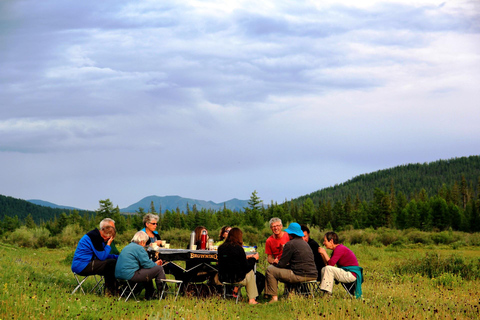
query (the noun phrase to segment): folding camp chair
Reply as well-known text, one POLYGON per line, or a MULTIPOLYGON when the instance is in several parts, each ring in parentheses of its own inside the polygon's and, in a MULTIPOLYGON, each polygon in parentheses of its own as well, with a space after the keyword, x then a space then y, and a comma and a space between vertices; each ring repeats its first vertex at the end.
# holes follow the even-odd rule
POLYGON ((341 282, 342 287, 344 288, 347 295, 351 298, 355 298, 356 282, 357 281, 354 281, 350 283, 345 283, 341 282))
POLYGON ((125 302, 127 302, 131 295, 137 302, 139 301, 135 295, 134 291, 138 284, 139 283, 135 282, 132 288, 130 281, 126 280, 124 282, 123 289, 118 300, 121 300, 126 294, 125 302))
POLYGON ((94 292, 96 288, 97 290, 100 294, 103 288, 104 277, 100 275, 90 275, 82 276, 75 273, 73 273, 75 279, 77 283, 77 285, 74 289, 71 294, 73 295, 79 288, 83 293, 85 296, 85 290, 84 292, 83 286, 86 280, 91 276, 93 276, 95 283, 94 287, 88 292, 90 293, 94 292), (83 277, 82 281, 81 279, 80 281, 79 277, 83 277), (97 281, 97 276, 99 277, 97 281))
POLYGON ((309 296, 311 295, 314 299, 315 295, 316 287, 318 283, 317 280, 310 280, 312 281, 307 281, 296 283, 285 283, 285 295, 288 297, 289 294, 294 293, 298 295, 305 296, 309 296))
POLYGON ((231 297, 236 299, 236 305, 241 295, 241 290, 244 285, 239 283, 236 283, 222 282, 223 290, 223 298, 226 299, 227 297, 231 297), (238 289, 238 290, 236 294, 233 292, 233 290, 236 286, 238 289))
POLYGON ((160 295, 159 300, 162 300, 163 296, 170 293, 175 295, 175 302, 177 298, 182 286, 183 282, 182 280, 164 279, 161 280, 162 283, 162 287, 157 289, 160 291, 160 295), (169 288, 168 283, 173 284, 173 287, 177 286, 177 290, 173 292, 169 292, 169 288))

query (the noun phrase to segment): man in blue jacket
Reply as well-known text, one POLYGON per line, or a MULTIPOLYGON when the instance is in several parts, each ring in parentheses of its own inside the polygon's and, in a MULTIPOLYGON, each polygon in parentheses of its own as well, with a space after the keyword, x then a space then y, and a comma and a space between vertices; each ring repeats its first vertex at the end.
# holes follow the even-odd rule
POLYGON ((71 268, 73 272, 83 276, 100 274, 104 276, 106 289, 106 295, 116 295, 117 284, 115 276, 115 268, 118 256, 110 253, 111 249, 111 244, 115 237, 116 232, 114 219, 106 218, 100 222, 99 229, 95 229, 89 232, 80 239, 75 252, 71 268))

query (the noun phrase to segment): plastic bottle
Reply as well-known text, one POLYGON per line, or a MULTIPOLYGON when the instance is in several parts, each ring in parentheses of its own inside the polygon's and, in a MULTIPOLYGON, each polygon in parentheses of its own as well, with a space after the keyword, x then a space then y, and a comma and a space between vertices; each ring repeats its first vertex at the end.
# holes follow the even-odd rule
POLYGON ((190 244, 189 248, 192 249, 193 249, 193 247, 195 244, 195 231, 192 231, 191 235, 190 236, 190 244))
POLYGON ((206 249, 207 239, 207 231, 205 230, 203 230, 201 234, 201 249, 204 250, 206 249))
POLYGON ((214 241, 211 237, 208 241, 208 250, 214 250, 214 241))

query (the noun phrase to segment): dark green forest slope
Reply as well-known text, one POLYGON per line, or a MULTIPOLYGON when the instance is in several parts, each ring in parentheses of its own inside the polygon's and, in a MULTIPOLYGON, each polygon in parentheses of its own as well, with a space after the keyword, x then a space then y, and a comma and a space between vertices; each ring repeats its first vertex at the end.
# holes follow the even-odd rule
POLYGON ((76 211, 81 215, 88 214, 95 214, 91 211, 78 210, 72 210, 56 208, 52 208, 35 204, 25 200, 15 198, 8 196, 0 195, 0 220, 4 220, 5 217, 17 217, 20 221, 24 221, 29 215, 37 225, 38 224, 52 220, 59 216, 63 213, 69 213, 76 211))
POLYGON ((349 196, 352 200, 358 197, 365 201, 372 201, 374 197, 373 189, 378 188, 385 192, 391 192, 393 187, 395 193, 401 192, 410 199, 414 198, 423 188, 428 197, 434 196, 443 188, 453 189, 456 183, 456 189, 460 188, 459 184, 463 176, 468 182, 467 188, 473 191, 480 176, 480 156, 471 156, 444 160, 440 160, 430 163, 401 165, 396 167, 357 176, 343 183, 313 192, 313 193, 291 200, 298 205, 302 205, 305 200, 309 198, 313 200, 314 204, 328 200, 332 202, 343 201, 349 196))

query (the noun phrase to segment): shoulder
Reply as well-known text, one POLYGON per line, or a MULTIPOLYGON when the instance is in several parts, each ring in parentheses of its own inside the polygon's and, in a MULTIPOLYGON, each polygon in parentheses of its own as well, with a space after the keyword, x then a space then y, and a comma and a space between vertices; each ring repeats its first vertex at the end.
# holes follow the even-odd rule
POLYGON ((314 239, 310 238, 308 242, 308 244, 312 247, 319 247, 319 245, 314 239))

